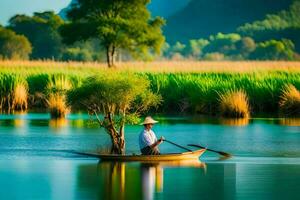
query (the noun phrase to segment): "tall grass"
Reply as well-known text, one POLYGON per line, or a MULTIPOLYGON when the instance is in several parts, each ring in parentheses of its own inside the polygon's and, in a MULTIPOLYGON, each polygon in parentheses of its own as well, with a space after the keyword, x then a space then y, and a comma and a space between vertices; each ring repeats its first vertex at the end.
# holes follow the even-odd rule
POLYGON ((19 109, 23 110, 24 109, 22 108, 27 109, 27 84, 26 80, 22 76, 12 73, 0 73, 0 111, 3 112, 7 112, 9 113, 19 109))
POLYGON ((193 113, 208 114, 215 115, 219 113, 218 106, 218 101, 219 95, 231 91, 243 90, 247 94, 250 106, 254 113, 271 113, 276 114, 278 111, 278 103, 280 99, 282 87, 289 83, 300 87, 300 73, 294 72, 275 72, 261 73, 240 73, 236 74, 226 73, 194 73, 184 74, 180 73, 160 74, 147 73, 147 78, 151 80, 153 90, 158 92, 162 95, 164 102, 163 101, 162 111, 167 112, 172 111, 177 113, 181 111, 181 106, 182 100, 185 100, 185 104, 189 105, 187 112, 193 113))
POLYGON ((47 93, 64 93, 69 90, 72 89, 72 84, 70 80, 69 81, 69 77, 63 74, 55 74, 57 75, 52 75, 50 76, 46 87, 47 93))
POLYGON ((291 85, 287 85, 283 90, 279 104, 282 115, 283 114, 287 116, 299 116, 300 114, 300 93, 295 86, 291 85))
POLYGON ((221 116, 225 117, 234 118, 248 118, 250 114, 250 110, 248 100, 248 98, 244 91, 229 91, 224 94, 220 94, 220 110, 221 116))
MULTIPOLYGON (((215 72, 244 73, 274 71, 287 71, 300 72, 300 62, 274 61, 200 61, 158 61, 156 62, 117 62, 116 70, 121 71, 146 72, 157 73, 202 73, 209 72, 207 73, 215 72)), ((12 70, 17 71, 23 70, 29 73, 34 73, 42 71, 45 73, 63 73, 76 72, 76 74, 96 73, 100 71, 108 71, 106 63, 88 62, 84 63, 80 62, 67 62, 45 61, 0 61, 0 70, 4 70, 8 71, 12 70)))
POLYGON ((74 87, 78 87, 81 83, 84 78, 84 77, 70 73, 67 72, 63 73, 44 73, 40 72, 38 73, 28 74, 26 79, 27 81, 29 86, 30 100, 31 107, 42 108, 47 108, 48 104, 47 103, 47 99, 49 99, 49 95, 58 93, 64 96, 66 92, 74 87))
MULTIPOLYGON (((278 104, 282 98, 282 89, 286 84, 291 84, 300 89, 300 62, 166 62, 144 63, 137 62, 135 63, 123 63, 113 70, 116 73, 129 72, 136 73, 151 81, 151 91, 161 94, 163 99, 162 105, 158 108, 157 112, 166 113, 181 113, 219 115, 219 94, 224 94, 231 91, 243 91, 247 94, 252 113, 268 113, 277 114, 279 110, 278 104)), ((15 85, 15 79, 23 78, 28 85, 29 99, 29 108, 49 107, 44 99, 49 100, 49 95, 58 93, 62 95, 71 88, 78 87, 84 79, 97 73, 106 74, 109 70, 105 68, 105 64, 93 63, 59 63, 50 61, 48 62, 30 62, 24 61, 20 62, 0 61, 0 108, 7 108, 9 103, 12 104, 12 92, 15 85)))
POLYGON ((49 95, 48 106, 51 117, 53 119, 65 118, 66 114, 69 112, 69 108, 67 107, 66 100, 65 96, 57 93, 53 94, 51 94, 49 95))
POLYGON ((28 89, 27 84, 23 83, 18 83, 20 84, 17 84, 13 92, 13 96, 12 107, 13 110, 20 110, 22 111, 27 110, 28 104, 28 89))

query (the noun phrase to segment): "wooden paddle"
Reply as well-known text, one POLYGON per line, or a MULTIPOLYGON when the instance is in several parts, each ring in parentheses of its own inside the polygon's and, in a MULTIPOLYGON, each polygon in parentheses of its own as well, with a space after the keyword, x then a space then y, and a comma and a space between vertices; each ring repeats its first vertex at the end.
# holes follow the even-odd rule
POLYGON ((208 151, 214 152, 226 157, 232 157, 232 155, 228 153, 220 151, 218 151, 206 148, 202 146, 193 144, 188 144, 188 146, 193 146, 194 147, 206 149, 208 151))
POLYGON ((192 152, 192 150, 187 148, 175 143, 165 139, 163 141, 167 142, 173 145, 188 151, 191 152, 192 152))

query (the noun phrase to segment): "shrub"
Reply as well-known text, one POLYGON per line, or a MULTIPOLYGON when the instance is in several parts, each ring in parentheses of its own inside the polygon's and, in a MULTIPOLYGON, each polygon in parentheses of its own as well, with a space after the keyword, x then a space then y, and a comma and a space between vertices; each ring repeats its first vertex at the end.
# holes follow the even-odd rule
POLYGON ((52 119, 63 118, 64 118, 69 111, 68 106, 67 108, 66 100, 65 96, 57 93, 53 94, 49 94, 48 105, 50 113, 52 119))
POLYGON ((224 117, 241 118, 245 118, 249 117, 249 107, 248 98, 244 91, 231 91, 220 95, 220 107, 221 115, 224 117))
POLYGON ((292 116, 299 115, 300 113, 300 93, 296 88, 295 86, 291 85, 287 85, 283 90, 280 99, 279 103, 280 111, 283 114, 288 116, 292 116))
POLYGON ((15 110, 19 110, 24 111, 22 110, 27 110, 28 104, 27 99, 28 101, 28 89, 27 84, 23 83, 18 83, 20 84, 17 84, 14 90, 13 95, 12 109, 15 110))
POLYGON ((16 109, 27 109, 27 105, 28 89, 27 83, 24 78, 18 75, 11 73, 3 74, 5 73, 0 73, 0 111, 8 112, 8 113, 12 112, 16 109))

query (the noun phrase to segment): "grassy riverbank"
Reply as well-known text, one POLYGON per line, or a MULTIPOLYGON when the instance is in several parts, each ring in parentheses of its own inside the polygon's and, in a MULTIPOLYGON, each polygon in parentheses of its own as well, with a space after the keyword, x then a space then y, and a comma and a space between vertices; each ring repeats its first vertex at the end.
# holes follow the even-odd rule
MULTIPOLYGON (((158 108, 157 112, 164 113, 178 113, 219 115, 220 96, 229 92, 236 91, 243 91, 248 97, 251 114, 264 113, 277 115, 279 111, 279 103, 285 86, 293 85, 300 90, 300 62, 156 62, 154 63, 121 63, 118 68, 114 69, 116 73, 136 73, 150 80, 153 91, 159 93, 163 98, 162 105, 158 108)), ((2 109, 3 111, 5 107, 13 105, 16 88, 20 84, 24 86, 28 93, 28 107, 33 109, 46 106, 39 97, 48 95, 54 92, 64 93, 70 89, 79 86, 85 78, 100 73, 106 73, 109 71, 104 64, 90 63, 59 63, 50 61, 44 62, 2 61, 0 64, 0 94, 2 109)))

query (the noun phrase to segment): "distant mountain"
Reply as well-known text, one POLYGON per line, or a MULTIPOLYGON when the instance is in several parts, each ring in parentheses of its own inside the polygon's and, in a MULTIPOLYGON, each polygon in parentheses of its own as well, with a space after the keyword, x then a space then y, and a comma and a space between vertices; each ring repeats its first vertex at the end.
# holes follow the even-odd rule
POLYGON ((191 1, 192 0, 152 0, 149 6, 148 7, 151 12, 153 16, 161 16, 165 18, 169 17, 173 15, 177 12, 186 7, 191 1))
POLYGON ((225 33, 234 32, 236 28, 248 22, 250 22, 263 19, 266 14, 275 13, 283 9, 287 9, 294 0, 222 0, 191 0, 189 4, 186 7, 167 19, 167 25, 164 30, 168 42, 171 43, 178 41, 186 42, 191 39, 196 38, 203 38, 215 33, 221 32, 225 33))
POLYGON ((70 8, 72 4, 77 2, 77 0, 71 0, 69 5, 67 7, 62 9, 59 13, 60 16, 64 19, 68 18, 66 16, 67 12, 70 8))

